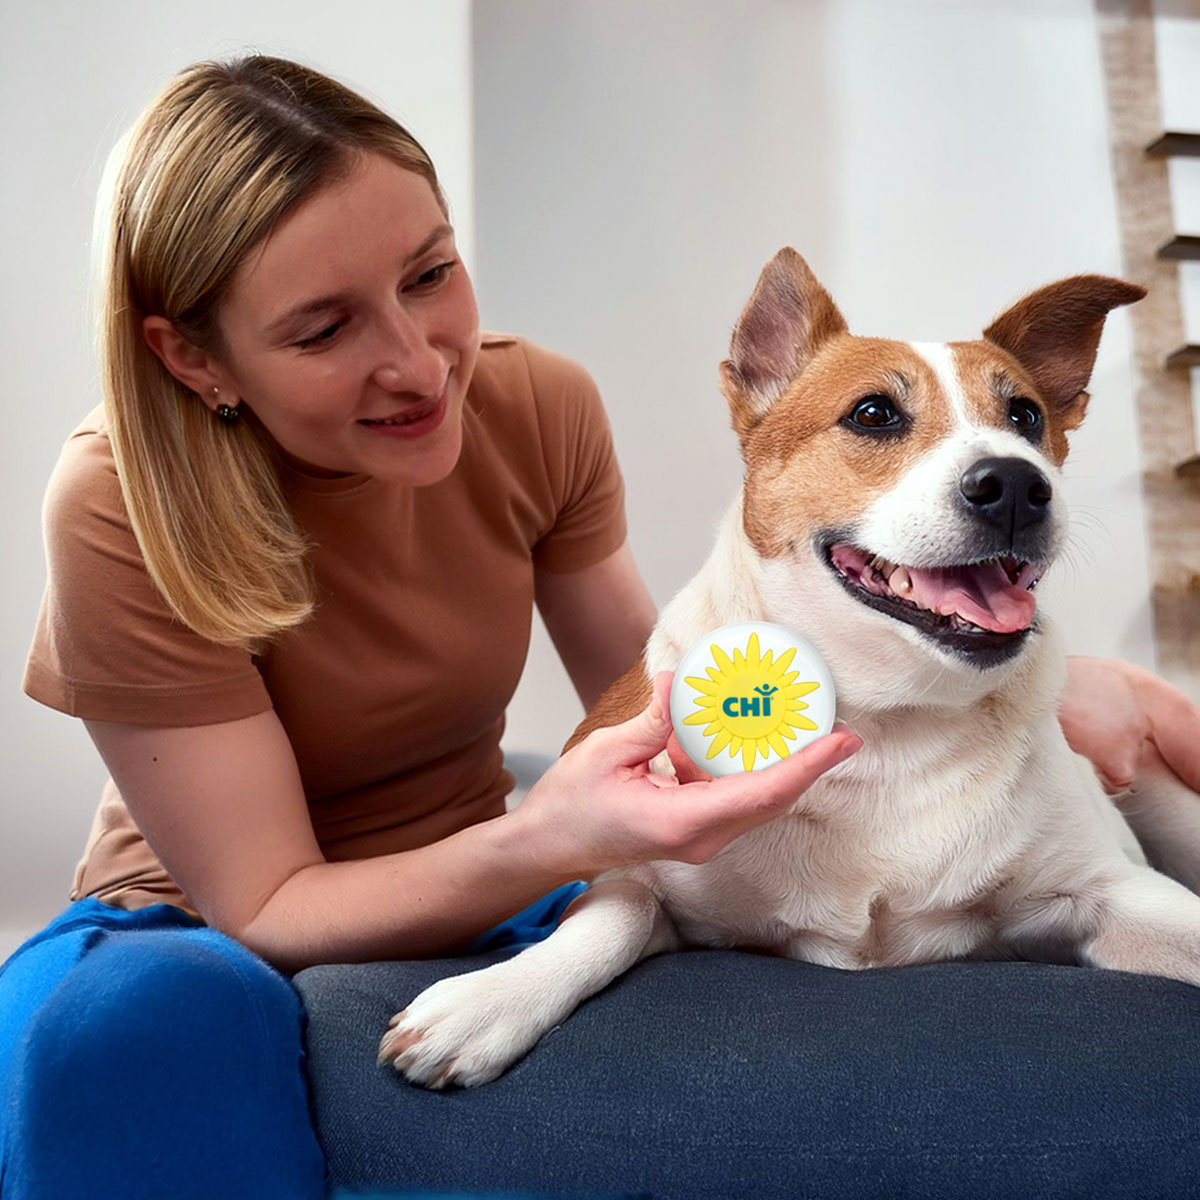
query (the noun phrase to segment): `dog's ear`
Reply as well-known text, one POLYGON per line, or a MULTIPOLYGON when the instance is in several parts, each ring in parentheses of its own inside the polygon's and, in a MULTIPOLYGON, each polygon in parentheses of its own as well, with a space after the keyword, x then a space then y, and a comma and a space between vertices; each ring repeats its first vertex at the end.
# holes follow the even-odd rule
POLYGON ((997 318, 984 332, 984 337, 1013 355, 1028 372, 1066 429, 1074 429, 1082 422, 1089 397, 1087 389, 1105 319, 1111 309, 1135 302, 1146 296, 1146 290, 1138 285, 1100 275, 1078 275, 1056 282, 1031 293, 997 318))
POLYGON ((720 365, 721 388, 730 405, 735 430, 741 439, 759 422, 824 341, 847 328, 841 313, 801 256, 792 247, 784 247, 766 265, 732 335, 730 357, 720 365))

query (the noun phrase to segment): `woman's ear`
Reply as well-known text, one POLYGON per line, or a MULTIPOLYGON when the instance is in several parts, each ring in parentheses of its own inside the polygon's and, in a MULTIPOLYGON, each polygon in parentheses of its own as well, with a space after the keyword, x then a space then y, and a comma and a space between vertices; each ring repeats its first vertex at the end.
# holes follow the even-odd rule
POLYGON ((142 327, 144 341, 170 374, 183 385, 201 397, 207 403, 218 380, 214 375, 207 355, 187 341, 168 320, 160 316, 151 315, 143 318, 142 327))

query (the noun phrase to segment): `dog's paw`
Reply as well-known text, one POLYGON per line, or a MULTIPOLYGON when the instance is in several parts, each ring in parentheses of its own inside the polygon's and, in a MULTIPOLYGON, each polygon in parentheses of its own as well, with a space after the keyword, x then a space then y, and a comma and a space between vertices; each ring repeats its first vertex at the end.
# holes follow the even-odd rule
POLYGON ((437 1090, 450 1086, 472 1087, 494 1080, 527 1053, 555 1022, 509 974, 492 974, 495 966, 441 980, 420 993, 405 1009, 393 1016, 379 1046, 378 1065, 390 1065, 413 1083, 437 1090))

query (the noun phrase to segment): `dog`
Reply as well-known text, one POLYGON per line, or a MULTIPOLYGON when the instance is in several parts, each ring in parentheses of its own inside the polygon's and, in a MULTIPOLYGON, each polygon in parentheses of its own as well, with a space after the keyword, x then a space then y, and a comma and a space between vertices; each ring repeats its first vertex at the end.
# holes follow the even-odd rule
MULTIPOLYGON (((1068 676, 1065 649, 1055 622, 1035 605, 1034 588, 1065 546, 1067 514, 1059 493, 1068 432, 1082 423, 1098 341, 1109 310, 1142 298, 1142 287, 1098 275, 1078 275, 1040 288, 1009 308, 973 342, 910 343, 851 335, 838 308, 800 255, 788 246, 768 262, 736 326, 720 378, 745 465, 745 478, 703 567, 664 608, 639 661, 605 693, 565 746, 644 709, 657 671, 674 671, 688 650, 712 630, 734 622, 767 620, 800 632, 826 661, 836 685, 837 714, 865 739, 859 752, 822 774, 787 812, 739 836, 706 862, 653 861, 602 872, 572 904, 553 933, 510 959, 434 983, 391 1019, 378 1059, 424 1087, 476 1086, 497 1078, 585 1000, 645 957, 690 947, 748 948, 839 968, 891 966, 955 959, 1032 959, 1142 972, 1200 985, 1200 802, 1173 774, 1135 780, 1123 816, 1085 759, 1070 750, 1055 713, 1068 676)), ((665 750, 650 769, 675 775, 665 750)))

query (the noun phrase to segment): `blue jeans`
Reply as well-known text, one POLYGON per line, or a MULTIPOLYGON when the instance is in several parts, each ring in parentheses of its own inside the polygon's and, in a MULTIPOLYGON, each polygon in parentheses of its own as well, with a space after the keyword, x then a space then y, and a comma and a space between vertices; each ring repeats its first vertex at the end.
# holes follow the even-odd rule
MULTIPOLYGON (((16 1200, 321 1200, 330 1182, 308 1104, 304 1003, 290 979, 236 941, 166 903, 128 911, 88 898, 74 902, 12 954, 0 969, 0 1198, 16 1200)), ((471 942, 462 952, 519 946, 549 935, 566 904, 588 884, 577 882, 563 886, 471 942)), ((364 1039, 379 1041, 374 1029, 365 1029, 364 1039)))

